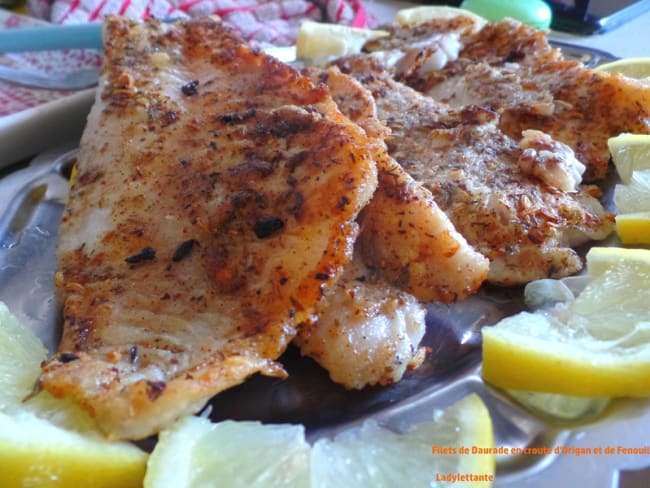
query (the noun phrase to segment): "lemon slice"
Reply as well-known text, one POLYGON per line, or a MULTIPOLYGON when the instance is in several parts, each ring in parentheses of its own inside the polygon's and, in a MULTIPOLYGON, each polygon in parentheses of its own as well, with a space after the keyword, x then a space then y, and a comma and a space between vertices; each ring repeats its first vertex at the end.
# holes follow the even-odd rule
POLYGON ((144 484, 145 488, 156 488, 221 485, 231 488, 244 487, 297 487, 328 488, 342 486, 351 488, 372 486, 381 487, 403 486, 406 475, 409 486, 441 486, 445 483, 436 483, 436 475, 457 474, 481 476, 480 483, 462 483, 459 479, 455 486, 490 486, 495 469, 493 428, 488 411, 480 398, 473 393, 442 412, 437 412, 433 421, 417 424, 405 435, 386 430, 370 420, 359 429, 346 431, 334 440, 318 440, 312 448, 305 442, 303 426, 283 425, 264 425, 258 422, 222 422, 215 424, 204 418, 192 417, 181 419, 170 429, 160 434, 159 441, 150 457, 144 484), (432 452, 432 446, 456 449, 455 453, 432 452), (469 449, 468 455, 459 453, 461 447, 469 449))
POLYGON ((31 391, 40 371, 40 361, 46 357, 46 349, 32 331, 25 327, 12 315, 4 304, 0 302, 0 460, 0 479, 3 487, 46 486, 67 487, 134 487, 141 486, 148 455, 130 443, 113 443, 106 440, 99 433, 90 418, 76 406, 42 393, 26 402, 22 401, 31 391), (59 425, 71 427, 66 429, 59 425))
POLYGON ((618 136, 614 137, 608 139, 608 144, 612 159, 619 175, 624 184, 629 184, 633 171, 650 169, 650 135, 642 134, 631 134, 625 133, 618 136))
POLYGON ((200 417, 188 417, 179 421, 170 429, 162 432, 149 460, 144 484, 145 488, 177 487, 222 486, 231 488, 246 487, 297 487, 309 487, 309 460, 310 448, 305 440, 303 427, 294 425, 264 425, 258 422, 239 422, 227 421, 215 423, 200 417))
POLYGON ((40 363, 46 358, 47 350, 33 332, 21 324, 19 320, 10 312, 5 304, 0 301, 0 412, 10 413, 23 408, 21 404, 23 399, 33 390, 35 380, 40 373, 40 363))
POLYGON ((470 19, 475 23, 474 32, 478 32, 481 28, 487 24, 487 20, 481 16, 464 9, 454 7, 437 5, 427 5, 408 8, 399 10, 396 14, 396 22, 401 25, 406 25, 422 23, 436 19, 448 19, 462 16, 470 19))
POLYGON ((650 57, 640 57, 636 58, 625 58, 598 66, 596 70, 612 73, 618 73, 633 79, 641 80, 644 84, 646 83, 650 84, 650 57))
POLYGON ((632 172, 629 183, 626 185, 619 184, 615 186, 613 199, 619 213, 632 213, 637 212, 650 211, 650 170, 637 170, 632 172))
POLYGON ((341 434, 334 440, 320 440, 313 446, 311 462, 312 476, 312 487, 319 488, 342 486, 353 488, 357 487, 434 486, 452 486, 448 479, 445 483, 443 477, 450 474, 464 474, 478 478, 453 481, 453 486, 489 486, 495 470, 494 439, 490 416, 480 397, 472 393, 436 416, 433 421, 417 424, 406 434, 398 434, 383 428, 372 422, 366 422, 358 432, 341 434), (460 448, 470 449, 469 454, 460 454, 460 448))
POLYGON ((589 279, 585 288, 572 303, 557 308, 552 312, 522 313, 506 318, 494 326, 483 328, 483 376, 486 381, 502 388, 596 397, 632 396, 637 397, 650 396, 650 251, 613 248, 605 251, 595 247, 587 256, 589 279))
POLYGON ((324 63, 332 58, 361 52, 364 45, 368 40, 389 36, 387 31, 359 28, 338 24, 321 23, 310 21, 305 21, 301 25, 297 35, 296 46, 296 58, 318 64, 324 63))
POLYGON ((650 244, 650 211, 646 212, 641 212, 622 214, 616 215, 616 231, 622 244, 628 245, 637 244, 650 244))

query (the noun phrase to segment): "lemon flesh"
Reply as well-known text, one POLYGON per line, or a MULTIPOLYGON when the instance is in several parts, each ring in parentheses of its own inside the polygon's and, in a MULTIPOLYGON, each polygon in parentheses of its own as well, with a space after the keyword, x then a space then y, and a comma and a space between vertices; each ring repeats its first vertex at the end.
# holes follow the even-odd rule
POLYGON ((455 7, 438 5, 429 5, 425 6, 420 6, 402 9, 396 13, 396 22, 401 25, 406 25, 422 23, 436 19, 449 19, 461 16, 471 19, 475 25, 473 31, 477 32, 489 22, 481 16, 467 10, 455 7))
MULTIPOLYGON (((438 412, 432 421, 418 424, 405 434, 397 434, 368 421, 360 430, 348 430, 333 440, 318 440, 312 448, 305 442, 303 426, 285 425, 264 425, 258 422, 221 422, 216 424, 198 416, 180 419, 173 427, 161 433, 158 443, 150 457, 144 484, 145 488, 168 488, 226 486, 230 488, 245 487, 302 487, 323 488, 385 487, 404 486, 405 475, 409 486, 447 486, 436 481, 436 475, 451 473, 482 475, 485 480, 472 485, 489 487, 495 471, 494 437, 490 414, 480 398, 474 394, 463 399, 442 412, 438 412), (432 454, 433 445, 438 446, 486 450, 479 454, 432 454)), ((457 486, 470 486, 458 481, 457 486)))
POLYGON ((483 328, 483 376, 486 381, 502 388, 595 397, 650 396, 650 251, 613 248, 602 250, 595 248, 587 256, 589 281, 585 288, 573 302, 562 307, 554 312, 521 313, 503 320, 494 326, 483 328))
POLYGON ((650 169, 650 135, 642 134, 631 134, 625 133, 618 136, 614 137, 608 139, 608 145, 614 165, 623 183, 630 184, 633 171, 650 169))
POLYGON ((318 64, 322 64, 333 58, 361 52, 364 45, 368 40, 384 37, 390 35, 386 31, 352 27, 347 25, 323 23, 306 21, 301 24, 297 35, 296 46, 296 58, 318 64))
POLYGON ((625 185, 619 183, 615 186, 613 199, 619 214, 635 213, 640 212, 650 212, 650 170, 637 170, 632 172, 629 183, 625 185))
POLYGON ((432 421, 418 424, 405 434, 398 434, 381 427, 373 422, 366 422, 358 432, 347 432, 332 440, 320 440, 313 446, 311 462, 311 487, 316 488, 327 488, 341 486, 352 488, 405 486, 406 478, 409 486, 448 486, 448 482, 439 481, 443 474, 467 474, 482 477, 482 480, 455 481, 454 486, 489 486, 495 470, 493 425, 486 407, 478 395, 472 394, 451 406, 432 421), (456 454, 433 452, 434 446, 456 449, 456 454), (482 449, 483 454, 471 454, 472 447, 482 449), (470 454, 460 454, 460 448, 470 448, 470 454))
POLYGON ((23 408, 21 404, 23 399, 32 391, 35 380, 40 373, 40 363, 47 357, 47 350, 33 332, 21 324, 19 320, 10 312, 5 304, 0 301, 0 412, 9 413, 23 408))
POLYGON ((2 487, 116 487, 141 487, 148 455, 132 444, 121 442, 112 443, 102 437, 87 414, 71 403, 40 393, 26 401, 22 401, 31 391, 40 371, 40 361, 46 357, 46 349, 32 331, 25 327, 12 315, 4 304, 0 303, 0 476, 2 487))
POLYGON ((264 425, 258 422, 239 422, 227 421, 215 423, 200 417, 188 417, 179 421, 170 429, 162 432, 149 460, 144 484, 145 488, 213 487, 217 484, 228 488, 251 487, 309 487, 309 445, 305 442, 303 426, 297 425, 264 425))

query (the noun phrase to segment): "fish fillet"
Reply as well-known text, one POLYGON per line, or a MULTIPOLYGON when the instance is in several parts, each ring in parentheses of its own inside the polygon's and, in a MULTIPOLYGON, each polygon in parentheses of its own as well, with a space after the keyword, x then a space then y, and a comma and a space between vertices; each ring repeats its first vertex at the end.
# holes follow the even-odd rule
POLYGON ((564 59, 560 50, 550 45, 544 32, 512 20, 486 24, 478 33, 459 28, 457 22, 443 20, 417 26, 396 28, 392 37, 375 40, 367 46, 379 57, 386 58, 386 52, 392 53, 392 70, 396 79, 437 100, 458 108, 472 104, 500 111, 499 127, 512 138, 519 138, 524 129, 540 130, 572 148, 577 158, 586 166, 584 181, 592 182, 604 178, 610 161, 606 140, 623 132, 650 134, 650 88, 620 75, 600 72, 585 68, 580 62, 564 59), (459 39, 457 57, 447 57, 443 64, 433 62, 441 53, 440 38, 445 35, 459 39))
POLYGON ((61 222, 56 285, 65 320, 59 352, 43 365, 39 385, 57 396, 69 396, 92 414, 109 438, 138 439, 157 432, 182 415, 197 412, 216 393, 237 384, 253 373, 284 375, 282 367, 275 361, 295 335, 295 325, 311 318, 316 303, 335 282, 352 256, 352 246, 358 230, 354 221, 375 190, 377 179, 371 144, 363 131, 340 113, 324 86, 317 87, 291 67, 248 47, 216 19, 196 19, 166 24, 151 20, 142 23, 109 16, 104 25, 105 61, 97 95, 82 139, 77 164, 78 172, 61 222))
POLYGON ((364 209, 359 219, 361 230, 357 243, 360 259, 400 289, 407 291, 423 302, 437 301, 447 303, 460 300, 471 294, 475 293, 487 276, 489 262, 484 256, 471 247, 436 203, 431 192, 417 182, 388 154, 385 139, 390 138, 390 129, 378 119, 376 106, 372 94, 353 78, 340 72, 335 66, 326 70, 312 69, 309 74, 312 79, 325 83, 342 111, 353 121, 361 126, 375 142, 378 177, 378 187, 370 202, 364 209))
POLYGON ((440 208, 446 212, 454 226, 474 248, 491 260, 487 281, 502 285, 515 285, 546 277, 558 278, 579 271, 583 265, 573 248, 590 240, 604 239, 613 229, 613 218, 591 194, 593 188, 578 186, 581 163, 574 158, 572 149, 537 131, 526 132, 519 140, 510 137, 498 127, 499 115, 495 111, 471 105, 458 110, 432 99, 395 80, 373 56, 357 55, 336 61, 342 70, 358 79, 372 94, 376 101, 378 117, 392 129, 387 141, 389 152, 411 177, 429 190, 440 208))

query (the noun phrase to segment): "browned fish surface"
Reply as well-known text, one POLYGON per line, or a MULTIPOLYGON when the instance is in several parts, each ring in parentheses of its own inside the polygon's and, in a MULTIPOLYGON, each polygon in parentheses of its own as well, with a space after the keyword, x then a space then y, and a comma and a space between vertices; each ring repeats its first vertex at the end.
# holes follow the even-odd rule
POLYGON ((511 20, 489 24, 475 34, 449 21, 434 21, 423 25, 396 29, 393 38, 376 40, 368 46, 375 51, 401 51, 401 55, 393 54, 394 64, 391 68, 398 79, 421 92, 458 108, 471 104, 493 109, 503 113, 498 126, 512 138, 519 138, 524 129, 539 129, 571 147, 580 161, 586 166, 585 181, 595 181, 605 176, 609 161, 607 138, 626 132, 637 133, 650 133, 650 89, 619 75, 612 75, 588 69, 578 62, 564 60, 560 51, 549 45, 545 33, 511 20), (433 66, 432 60, 440 50, 440 38, 445 34, 458 37, 458 52, 442 66, 433 66))
POLYGON ((584 168, 574 157, 570 148, 537 131, 526 132, 519 141, 503 133, 498 126, 499 116, 493 111, 471 105, 457 111, 394 80, 374 58, 361 55, 338 61, 343 71, 353 75, 370 90, 376 100, 378 115, 392 130, 387 139, 389 152, 408 173, 430 191, 439 207, 445 211, 456 228, 474 248, 490 259, 489 282, 506 285, 521 284, 537 278, 567 276, 582 268, 581 260, 572 248, 590 240, 605 238, 613 230, 613 218, 589 192, 594 189, 576 185, 584 168))
POLYGON ((44 365, 39 385, 58 396, 68 395, 93 414, 102 429, 112 438, 138 439, 152 434, 182 415, 198 411, 211 396, 257 372, 282 376, 282 367, 274 362, 295 334, 294 325, 309 318, 319 297, 333 284, 350 258, 357 229, 354 220, 376 188, 376 169, 366 134, 341 114, 324 87, 317 87, 290 67, 247 47, 216 20, 199 19, 164 25, 152 19, 142 24, 112 16, 105 23, 105 64, 97 96, 81 142, 78 171, 61 224, 56 283, 65 318, 60 352, 44 365))
POLYGON ((487 275, 489 263, 484 257, 470 246, 435 202, 431 192, 414 180, 387 152, 385 141, 390 135, 390 131, 385 124, 379 121, 375 104, 372 94, 351 77, 342 73, 334 66, 325 71, 312 70, 310 76, 314 79, 327 84, 334 99, 345 114, 353 121, 360 125, 375 142, 378 171, 378 188, 370 202, 364 209, 360 217, 361 232, 357 244, 360 258, 394 285, 410 293, 423 302, 439 301, 447 303, 463 299, 477 290, 487 275))

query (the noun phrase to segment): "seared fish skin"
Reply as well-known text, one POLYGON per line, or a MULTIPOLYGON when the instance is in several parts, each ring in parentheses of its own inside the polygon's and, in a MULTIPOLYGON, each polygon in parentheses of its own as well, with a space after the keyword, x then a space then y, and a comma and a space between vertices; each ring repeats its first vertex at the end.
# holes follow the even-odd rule
POLYGON ((111 16, 104 22, 105 60, 97 96, 82 139, 77 164, 78 170, 60 228, 56 285, 65 321, 59 352, 43 365, 39 385, 57 396, 68 396, 92 413, 109 439, 139 439, 157 432, 180 416, 199 411, 211 396, 257 372, 282 376, 283 370, 275 361, 295 335, 295 325, 311 317, 316 303, 339 276, 350 258, 358 226, 353 222, 376 188, 376 169, 365 133, 340 113, 328 93, 285 64, 249 48, 216 19, 196 19, 167 24, 152 20, 142 23, 111 16))
POLYGON ((458 110, 438 102, 393 79, 372 56, 357 55, 336 61, 343 71, 352 75, 371 91, 376 101, 378 117, 392 129, 387 141, 389 152, 411 177, 429 190, 440 208, 448 215, 455 228, 478 251, 491 260, 487 281, 501 285, 516 285, 547 277, 559 278, 579 271, 583 264, 573 248, 590 240, 604 239, 613 229, 613 216, 605 211, 599 201, 590 194, 591 188, 576 186, 574 176, 582 167, 573 157, 570 148, 537 131, 529 131, 519 140, 512 139, 498 128, 499 115, 494 111, 471 105, 458 110))

